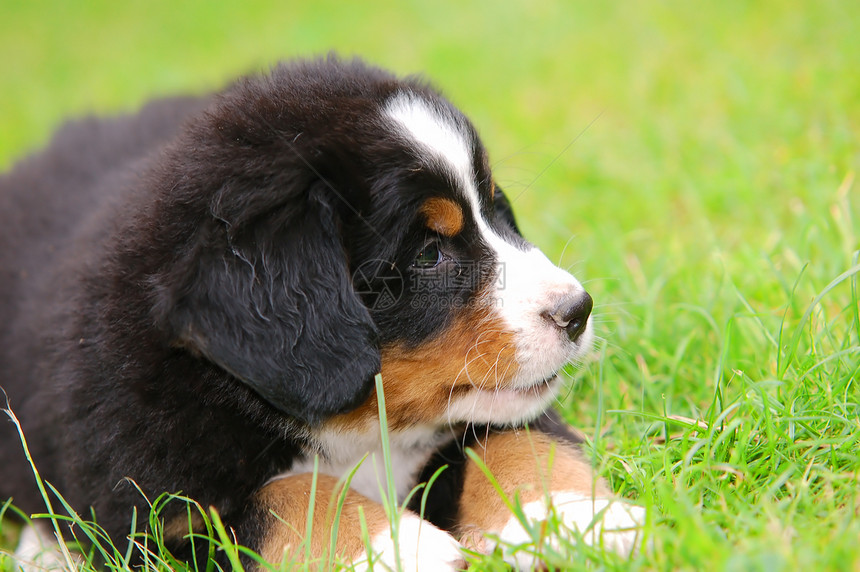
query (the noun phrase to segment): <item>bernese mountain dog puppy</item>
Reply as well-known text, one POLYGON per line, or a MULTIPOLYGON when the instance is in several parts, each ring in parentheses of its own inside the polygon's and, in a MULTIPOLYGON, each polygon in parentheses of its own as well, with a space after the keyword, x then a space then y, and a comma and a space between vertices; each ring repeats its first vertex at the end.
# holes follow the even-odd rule
MULTIPOLYGON (((179 492, 216 511, 238 541, 275 563, 327 552, 339 480, 356 467, 337 526, 336 551, 346 561, 395 565, 391 525, 381 502, 382 455, 375 377, 381 373, 396 491, 400 501, 444 467, 426 494, 419 490, 398 522, 399 557, 405 569, 452 570, 463 564, 462 543, 485 551, 525 541, 529 534, 466 449, 475 451, 509 499, 518 498, 530 523, 556 513, 566 526, 621 553, 632 550, 643 512, 613 500, 578 449, 578 439, 550 409, 559 391, 561 366, 582 359, 592 343, 591 299, 580 283, 521 236, 505 195, 493 178, 486 150, 469 120, 421 78, 400 78, 360 62, 329 58, 278 65, 267 75, 243 79, 215 96, 156 101, 131 116, 76 121, 63 127, 45 150, 23 161, 0 179, 0 383, 21 423, 37 468, 81 515, 92 515, 116 542, 131 534, 134 508, 142 527, 150 500, 164 492, 179 492), (314 530, 308 549, 302 539, 315 481, 314 530)), ((45 511, 13 424, 3 422, 0 432, 0 500, 11 498, 23 511, 45 511)), ((180 554, 189 547, 189 520, 181 503, 169 503, 162 513, 166 543, 180 554)), ((508 555, 511 562, 525 568, 532 562, 520 552, 508 555)))

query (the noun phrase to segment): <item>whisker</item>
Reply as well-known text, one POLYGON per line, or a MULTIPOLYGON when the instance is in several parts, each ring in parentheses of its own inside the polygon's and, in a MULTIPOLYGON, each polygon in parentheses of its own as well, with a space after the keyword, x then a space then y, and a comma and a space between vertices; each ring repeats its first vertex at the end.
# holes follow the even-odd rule
MULTIPOLYGON (((556 265, 560 267, 563 265, 561 264, 567 249, 570 244, 574 239, 576 235, 571 235, 565 243, 556 265)), ((569 271, 569 267, 564 269, 569 271)))
MULTIPOLYGON (((585 262, 585 260, 577 260, 568 265, 566 265, 563 269, 572 274, 573 274, 573 268, 583 265, 585 262)), ((561 266, 560 263, 559 266, 561 266)))
POLYGON ((510 202, 513 203, 526 192, 563 156, 591 127, 603 115, 604 111, 601 111, 595 118, 560 151, 538 174, 524 189, 513 198, 510 202))
MULTIPOLYGON (((464 364, 451 384, 449 392, 446 410, 446 421, 449 426, 453 426, 455 422, 451 417, 451 405, 453 397, 453 392, 461 376, 465 374, 466 378, 471 386, 479 390, 483 388, 484 379, 479 386, 475 384, 468 370, 470 364, 489 355, 487 352, 480 352, 477 347, 482 343, 489 343, 491 340, 480 341, 482 336, 488 336, 493 333, 502 332, 498 329, 482 331, 472 348, 465 353, 464 360, 464 364), (478 354, 470 360, 469 355, 472 351, 473 348, 478 354)), ((469 417, 473 417, 474 407, 469 417)), ((505 349, 504 347, 500 352, 505 349)))

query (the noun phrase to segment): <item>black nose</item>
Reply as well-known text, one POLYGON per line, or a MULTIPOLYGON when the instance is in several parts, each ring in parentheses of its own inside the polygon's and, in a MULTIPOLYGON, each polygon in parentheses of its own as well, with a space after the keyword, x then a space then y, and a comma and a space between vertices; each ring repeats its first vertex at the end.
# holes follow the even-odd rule
POLYGON ((593 301, 590 295, 586 292, 582 291, 575 294, 563 297, 552 310, 545 312, 544 316, 553 321, 555 325, 562 329, 566 332, 569 339, 574 342, 579 338, 586 328, 588 318, 593 308, 593 301))

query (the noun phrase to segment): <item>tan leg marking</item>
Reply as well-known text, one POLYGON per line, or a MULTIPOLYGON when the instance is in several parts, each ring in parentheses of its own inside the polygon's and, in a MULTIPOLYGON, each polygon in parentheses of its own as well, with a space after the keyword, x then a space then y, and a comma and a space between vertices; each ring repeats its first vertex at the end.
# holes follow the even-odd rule
MULTIPOLYGON (((275 480, 258 492, 258 502, 280 518, 271 517, 269 528, 265 535, 260 552, 266 561, 276 563, 292 558, 300 562, 304 560, 305 548, 303 541, 305 533, 313 474, 302 474, 275 480)), ((365 547, 362 538, 358 507, 362 507, 367 525, 368 533, 371 538, 390 527, 382 505, 348 489, 340 518, 335 548, 336 554, 350 561, 364 553, 365 547)), ((332 527, 341 490, 336 478, 319 474, 317 478, 317 486, 313 518, 313 526, 310 544, 310 557, 324 565, 321 559, 329 554, 332 527)))
MULTIPOLYGON (((522 504, 545 498, 550 491, 575 491, 587 497, 608 496, 609 492, 602 480, 594 480, 592 468, 575 448, 539 432, 508 432, 490 435, 486 440, 483 448, 475 447, 475 451, 480 455, 508 498, 513 501, 514 495, 518 495, 522 504)), ((466 468, 458 520, 462 534, 470 538, 478 531, 501 530, 512 516, 503 500, 476 463, 470 461, 466 468)))
POLYGON ((165 521, 162 528, 162 532, 165 540, 176 542, 183 542, 191 533, 201 533, 205 532, 205 523, 203 517, 197 510, 195 506, 191 505, 188 507, 191 509, 190 518, 188 513, 184 512, 165 521))

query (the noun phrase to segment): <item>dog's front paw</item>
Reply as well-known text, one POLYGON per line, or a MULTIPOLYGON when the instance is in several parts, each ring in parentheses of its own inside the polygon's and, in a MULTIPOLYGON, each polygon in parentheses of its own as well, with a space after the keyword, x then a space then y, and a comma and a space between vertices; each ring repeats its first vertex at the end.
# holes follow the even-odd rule
MULTIPOLYGON (((407 513, 400 516, 397 536, 400 564, 399 569, 405 572, 457 571, 466 567, 460 544, 450 535, 414 514, 407 513)), ((356 570, 397 570, 395 547, 390 528, 377 533, 371 540, 371 554, 356 560, 356 570)))
POLYGON ((542 523, 552 519, 553 513, 561 526, 559 532, 563 533, 566 529, 578 533, 584 542, 593 546, 599 546, 627 557, 637 549, 641 541, 641 527, 645 524, 646 512, 642 507, 630 505, 618 500, 588 497, 571 491, 551 492, 549 505, 545 499, 527 503, 522 508, 530 529, 538 534, 530 533, 514 515, 498 534, 498 543, 502 545, 508 562, 521 569, 530 569, 534 563, 534 554, 526 551, 517 551, 515 547, 538 540, 557 547, 557 540, 554 534, 546 534, 546 530, 542 523))

